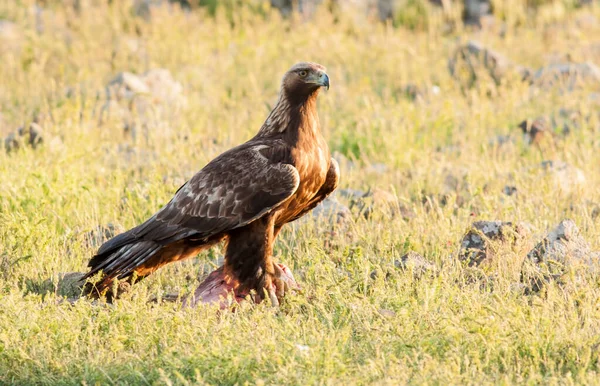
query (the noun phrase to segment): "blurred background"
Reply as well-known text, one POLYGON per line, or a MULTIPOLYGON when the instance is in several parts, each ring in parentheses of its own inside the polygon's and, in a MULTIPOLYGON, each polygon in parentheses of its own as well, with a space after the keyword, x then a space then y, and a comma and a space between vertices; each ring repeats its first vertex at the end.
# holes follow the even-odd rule
POLYGON ((110 383, 241 384, 264 379, 267 384, 323 384, 323 380, 347 384, 468 383, 597 383, 600 289, 593 265, 599 261, 600 233, 600 2, 579 0, 367 0, 307 1, 172 0, 0 0, 0 373, 0 384, 110 383), (290 298, 281 314, 261 307, 219 316, 204 307, 187 313, 159 300, 167 294, 188 295, 221 261, 218 247, 194 259, 164 267, 108 308, 83 299, 72 306, 60 296, 79 297, 80 291, 62 292, 60 283, 83 271, 101 243, 149 218, 194 174, 215 156, 253 137, 276 101, 282 75, 297 61, 315 61, 327 67, 332 87, 318 98, 321 128, 343 175, 337 193, 300 222, 283 230, 275 246, 276 259, 290 267, 306 292, 290 298), (542 274, 546 293, 537 297, 541 280, 531 287, 524 266, 542 274), (549 261, 561 263, 548 273, 549 261))

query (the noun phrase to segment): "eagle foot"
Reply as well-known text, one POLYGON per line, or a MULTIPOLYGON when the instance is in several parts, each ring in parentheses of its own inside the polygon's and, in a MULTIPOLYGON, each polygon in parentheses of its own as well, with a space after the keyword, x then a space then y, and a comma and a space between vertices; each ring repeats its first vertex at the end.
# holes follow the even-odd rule
POLYGON ((273 306, 279 306, 281 300, 285 294, 295 290, 300 290, 299 286, 295 280, 290 269, 286 266, 279 263, 274 263, 275 272, 263 289, 266 293, 266 296, 257 296, 249 291, 242 291, 238 280, 226 274, 223 267, 220 267, 216 270, 210 273, 206 279, 202 282, 192 295, 183 300, 183 307, 194 307, 200 304, 211 304, 218 303, 221 309, 225 309, 235 304, 240 304, 249 296, 253 299, 255 303, 260 303, 261 300, 268 297, 273 306))
POLYGON ((273 306, 278 307, 280 303, 279 301, 288 293, 292 291, 299 291, 300 287, 295 280, 291 271, 288 267, 280 263, 275 263, 274 266, 275 271, 270 281, 270 285, 266 286, 265 290, 273 306))

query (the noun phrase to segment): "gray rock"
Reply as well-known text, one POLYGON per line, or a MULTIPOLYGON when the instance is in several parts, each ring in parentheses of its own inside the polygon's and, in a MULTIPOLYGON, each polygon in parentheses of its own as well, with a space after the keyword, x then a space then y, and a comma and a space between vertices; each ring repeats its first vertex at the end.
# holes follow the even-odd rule
POLYGON ((522 131, 525 138, 526 143, 530 145, 535 144, 539 144, 549 137, 552 138, 552 125, 550 121, 547 117, 542 116, 534 119, 527 119, 521 122, 518 126, 522 131))
POLYGON ((120 99, 124 98, 131 99, 137 95, 146 95, 150 93, 150 89, 142 77, 129 72, 120 73, 107 84, 107 92, 111 94, 110 98, 120 99))
POLYGON ((600 68, 590 62, 582 63, 553 64, 539 69, 532 75, 531 82, 532 86, 546 90, 553 88, 558 88, 564 91, 571 91, 578 88, 592 88, 596 90, 600 89, 600 68))
POLYGON ((304 216, 303 218, 311 217, 318 222, 327 221, 333 224, 343 224, 348 222, 351 218, 351 213, 350 209, 341 203, 335 198, 330 196, 317 205, 311 212, 310 216, 304 216))
POLYGON ((147 20, 151 19, 152 13, 154 8, 166 6, 171 7, 175 5, 180 7, 183 10, 190 10, 191 5, 189 0, 135 0, 133 6, 133 10, 134 14, 147 20))
POLYGON ((466 24, 473 25, 481 26, 481 19, 491 13, 491 4, 489 0, 464 0, 464 10, 463 19, 466 24))
POLYGON ((553 280, 563 284, 565 279, 571 274, 578 281, 586 274, 599 272, 600 253, 593 251, 589 243, 581 236, 578 228, 572 220, 567 219, 562 221, 553 229, 527 254, 527 259, 523 265, 521 275, 521 281, 527 285, 530 292, 537 292, 549 281, 553 280))
POLYGON ((588 267, 593 267, 597 261, 597 256, 593 253, 590 245, 580 234, 579 230, 575 223, 569 219, 561 221, 554 229, 552 229, 545 238, 541 241, 529 252, 527 256, 529 260, 538 265, 543 264, 557 264, 562 267, 566 267, 583 264, 588 267))
POLYGON ((17 150, 25 145, 35 149, 41 145, 44 141, 44 137, 43 130, 39 124, 32 122, 27 128, 23 127, 18 128, 16 132, 8 134, 4 142, 6 153, 17 150))
POLYGON ((394 311, 386 309, 379 309, 378 312, 382 317, 387 318, 392 318, 396 317, 396 313, 394 311))
POLYGON ((503 193, 508 196, 512 196, 517 194, 518 192, 518 191, 517 187, 508 185, 503 188, 503 193))
POLYGON ((421 275, 435 271, 435 266, 431 263, 428 260, 418 253, 413 251, 410 251, 405 254, 398 260, 394 262, 395 267, 402 270, 407 271, 413 272, 415 276, 421 276, 421 275))
POLYGON ((461 46, 456 49, 448 62, 448 67, 451 75, 465 87, 473 87, 478 80, 479 74, 485 73, 498 85, 503 78, 512 73, 523 77, 527 71, 523 67, 516 65, 503 55, 484 46, 478 42, 474 41, 470 41, 465 45, 461 46))
POLYGON ((556 188, 560 193, 569 194, 586 184, 587 180, 583 171, 578 168, 559 160, 548 160, 542 162, 540 165, 545 174, 552 180, 556 188))
POLYGON ((56 294, 69 298, 76 298, 81 296, 84 283, 83 280, 85 273, 79 272, 72 272, 68 273, 60 274, 58 282, 56 286, 56 294))
POLYGON ((318 8, 322 2, 322 0, 271 0, 270 2, 272 7, 278 9, 283 16, 288 16, 294 11, 301 15, 305 18, 309 18, 313 16, 318 8))
POLYGON ((531 235, 530 226, 523 223, 514 224, 510 222, 496 221, 478 221, 473 223, 471 227, 462 238, 459 256, 459 260, 466 261, 469 266, 479 266, 484 263, 489 263, 493 261, 495 256, 502 250, 520 251, 528 243, 531 235))
POLYGON ((183 89, 182 85, 173 78, 169 70, 159 68, 150 70, 140 76, 129 72, 124 72, 120 73, 109 82, 106 87, 107 100, 120 100, 124 99, 130 101, 138 97, 149 97, 153 103, 169 103, 176 104, 184 102, 182 93, 183 89))
MULTIPOLYGON (((122 122, 125 131, 135 138, 139 133, 148 135, 150 129, 157 125, 157 117, 167 117, 175 114, 188 103, 183 93, 183 86, 173 78, 170 72, 165 69, 153 69, 141 75, 125 72, 120 73, 109 82, 105 89, 106 98, 99 115, 99 125, 110 119, 122 122)), ((163 135, 170 131, 165 128, 163 135)))
POLYGON ((341 189, 337 194, 348 199, 350 210, 356 210, 367 219, 371 218, 373 214, 379 211, 383 214, 394 216, 400 215, 406 220, 416 217, 415 211, 404 205, 400 204, 396 196, 391 193, 381 189, 375 189, 364 192, 360 190, 346 189, 341 189))
POLYGON ((56 295, 72 299, 79 298, 82 294, 84 283, 83 278, 86 274, 82 272, 71 272, 67 273, 59 273, 57 277, 45 280, 36 288, 36 292, 43 294, 53 293, 56 295))

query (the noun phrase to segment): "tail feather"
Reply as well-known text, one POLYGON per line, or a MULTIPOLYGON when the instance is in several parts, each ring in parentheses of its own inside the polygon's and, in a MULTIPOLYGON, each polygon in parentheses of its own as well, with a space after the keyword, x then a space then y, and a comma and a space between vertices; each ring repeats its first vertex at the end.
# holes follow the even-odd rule
POLYGON ((103 244, 96 255, 89 262, 90 271, 85 275, 84 279, 90 278, 102 270, 103 278, 99 286, 104 287, 110 284, 113 279, 122 279, 131 276, 135 269, 146 262, 162 248, 160 244, 147 240, 139 240, 127 233, 119 235, 103 244))

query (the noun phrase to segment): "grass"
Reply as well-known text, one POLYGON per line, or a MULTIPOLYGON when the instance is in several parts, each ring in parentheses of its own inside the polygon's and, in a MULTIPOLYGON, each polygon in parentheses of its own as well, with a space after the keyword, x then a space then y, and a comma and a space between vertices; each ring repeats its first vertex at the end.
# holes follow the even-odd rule
POLYGON ((37 17, 31 1, 0 3, 0 16, 15 23, 19 37, 16 45, 0 44, 0 103, 2 135, 39 116, 46 136, 44 147, 0 154, 0 384, 455 384, 599 384, 600 291, 596 277, 562 286, 552 282, 541 295, 526 295, 513 289, 518 278, 500 274, 492 290, 469 280, 468 271, 456 260, 462 235, 474 220, 525 221, 533 226, 536 241, 564 217, 573 219, 592 246, 600 249, 600 224, 592 211, 600 201, 600 126, 593 119, 550 147, 529 147, 516 127, 520 121, 567 108, 587 112, 599 109, 587 101, 593 84, 565 95, 557 91, 533 93, 527 84, 510 76, 498 85, 485 77, 474 88, 462 89, 448 74, 447 59, 460 42, 475 38, 523 65, 538 69, 560 54, 574 61, 600 61, 598 46, 599 25, 580 25, 582 14, 600 15, 598 5, 576 11, 557 3, 541 5, 534 17, 524 18, 523 8, 493 3, 507 22, 505 28, 475 32, 456 23, 452 31, 444 30, 443 17, 432 13, 425 29, 407 29, 357 20, 354 15, 319 13, 310 22, 295 18, 285 20, 264 6, 258 13, 242 7, 234 13, 217 11, 213 18, 200 9, 190 14, 158 7, 149 21, 132 14, 129 2, 94 1, 79 13, 51 1, 37 17), (342 166, 341 188, 387 190, 415 214, 411 219, 393 217, 383 209, 368 220, 355 215, 348 229, 323 242, 330 225, 325 221, 290 227, 280 235, 275 250, 278 259, 290 266, 305 292, 290 297, 278 311, 264 305, 243 307, 233 314, 208 307, 182 311, 177 303, 148 303, 148 299, 168 293, 190 293, 199 283, 197 277, 220 253, 219 249, 162 269, 111 306, 82 299, 73 305, 39 289, 62 272, 83 271, 95 248, 82 241, 81 234, 101 224, 113 223, 128 228, 140 223, 167 202, 181 183, 221 152, 252 137, 276 99, 281 74, 300 59, 324 63, 332 80, 331 90, 319 97, 319 109, 323 131, 342 166), (141 73, 154 68, 167 68, 183 86, 184 104, 152 113, 146 134, 133 138, 123 132, 123 120, 112 117, 100 125, 98 113, 104 102, 104 87, 120 70, 141 73), (568 194, 560 191, 536 166, 545 159, 560 159, 584 171, 586 183, 568 194), (440 275, 419 278, 394 268, 394 261, 412 248, 437 265, 440 275), (416 101, 406 97, 406 84, 441 90, 416 101), (512 135, 516 141, 500 148, 488 142, 499 135, 512 135), (501 192, 506 184, 518 186, 518 195, 506 196, 501 192), (372 270, 390 273, 371 279, 372 270), (447 187, 450 174, 459 186, 447 187))

